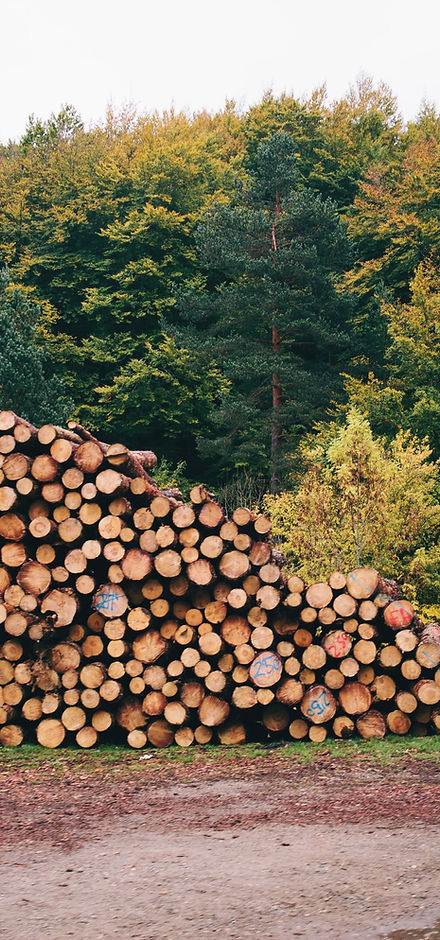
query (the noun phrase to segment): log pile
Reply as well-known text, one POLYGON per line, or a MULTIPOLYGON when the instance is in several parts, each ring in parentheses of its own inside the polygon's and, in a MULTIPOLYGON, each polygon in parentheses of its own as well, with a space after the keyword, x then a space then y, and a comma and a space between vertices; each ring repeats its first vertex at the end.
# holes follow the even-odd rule
POLYGON ((219 743, 234 744, 276 736, 323 741, 329 733, 341 739, 356 733, 365 738, 408 733, 436 733, 440 728, 440 626, 423 626, 397 588, 369 568, 333 572, 327 581, 306 586, 298 576, 285 577, 270 541, 270 520, 245 508, 236 509, 230 520, 204 486, 193 487, 189 504, 175 491, 160 491, 147 472, 156 464, 151 451, 130 451, 122 445, 101 443, 80 426, 35 428, 9 411, 0 412, 0 744, 9 746, 36 739, 42 746, 55 747, 71 741, 87 749, 103 739, 126 742, 133 747, 219 743))

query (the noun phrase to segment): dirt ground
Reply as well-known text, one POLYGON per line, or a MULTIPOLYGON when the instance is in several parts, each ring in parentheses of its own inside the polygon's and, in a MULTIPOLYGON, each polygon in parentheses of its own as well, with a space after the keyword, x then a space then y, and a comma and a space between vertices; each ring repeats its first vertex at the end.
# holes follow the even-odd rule
POLYGON ((341 761, 324 755, 310 765, 298 765, 273 752, 255 760, 202 761, 189 765, 137 757, 127 765, 72 766, 55 760, 48 765, 5 767, 0 771, 1 815, 0 939, 5 940, 114 940, 173 940, 216 937, 286 940, 291 937, 406 940, 440 937, 440 766, 435 762, 407 759, 387 768, 370 761, 341 761))

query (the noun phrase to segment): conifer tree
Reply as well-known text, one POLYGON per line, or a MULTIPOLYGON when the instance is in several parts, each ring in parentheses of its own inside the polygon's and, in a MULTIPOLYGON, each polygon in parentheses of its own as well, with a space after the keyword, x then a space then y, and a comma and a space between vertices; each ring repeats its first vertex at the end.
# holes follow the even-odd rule
POLYGON ((179 294, 180 318, 174 333, 182 344, 199 350, 222 368, 233 389, 216 413, 212 439, 200 441, 204 453, 215 457, 224 468, 248 466, 261 473, 270 462, 271 490, 278 489, 283 470, 283 452, 292 446, 305 427, 309 429, 334 392, 348 346, 346 330, 350 306, 348 298, 337 289, 337 277, 349 263, 349 245, 334 203, 298 184, 294 140, 280 131, 259 146, 248 186, 237 189, 235 204, 214 206, 199 229, 200 256, 207 269, 207 282, 179 294))
POLYGON ((11 283, 8 272, 5 268, 0 274, 0 398, 3 409, 8 409, 18 412, 21 416, 37 424, 48 422, 62 423, 67 419, 72 406, 62 382, 55 374, 47 346, 38 334, 38 321, 40 309, 26 294, 11 283))

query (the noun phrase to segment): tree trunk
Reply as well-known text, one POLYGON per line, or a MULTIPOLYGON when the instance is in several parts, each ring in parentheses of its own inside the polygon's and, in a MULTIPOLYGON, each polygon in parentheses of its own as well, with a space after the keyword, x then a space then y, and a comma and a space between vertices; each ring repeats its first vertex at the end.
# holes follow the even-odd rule
MULTIPOLYGON (((275 322, 272 327, 272 350, 275 367, 272 376, 272 421, 271 444, 271 493, 277 493, 280 483, 279 468, 281 433, 280 411, 282 395, 279 371, 279 359, 281 347, 281 341, 280 332, 275 322)), ((276 195, 275 212, 275 216, 272 228, 272 234, 271 239, 273 252, 277 252, 277 227, 281 211, 280 193, 277 189, 276 195)), ((274 321, 276 316, 276 312, 274 310, 274 321)))

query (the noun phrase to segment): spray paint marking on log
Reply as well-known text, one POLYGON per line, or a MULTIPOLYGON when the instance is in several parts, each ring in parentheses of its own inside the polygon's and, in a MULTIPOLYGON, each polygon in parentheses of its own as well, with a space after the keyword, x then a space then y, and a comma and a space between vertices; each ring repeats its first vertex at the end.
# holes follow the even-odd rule
MULTIPOLYGON (((408 614, 405 608, 399 607, 391 616, 394 624, 396 624, 396 619, 399 615, 399 612, 406 614, 408 614)), ((364 589, 368 590, 368 586, 359 579, 350 571, 350 578, 358 584, 364 589)), ((377 593, 376 598, 381 600, 390 601, 390 597, 382 593, 377 593)), ((408 623, 412 621, 412 616, 409 616, 408 623)))
POLYGON ((336 658, 341 658, 346 654, 347 646, 347 637, 340 637, 335 638, 332 644, 328 646, 328 652, 336 658))
POLYGON ((106 611, 113 612, 116 603, 120 598, 118 594, 113 592, 102 592, 97 595, 96 611, 106 611))
POLYGON ((315 714, 322 715, 327 707, 331 706, 331 703, 327 696, 326 692, 322 691, 317 697, 316 699, 312 701, 310 705, 307 709, 306 713, 309 717, 313 718, 315 714))
POLYGON ((427 651, 422 650, 421 653, 432 665, 435 668, 437 665, 431 657, 425 652, 427 651))
POLYGON ((259 659, 257 665, 254 675, 254 679, 262 677, 266 678, 275 672, 279 672, 279 660, 277 656, 271 653, 259 659))
POLYGON ((391 623, 391 625, 397 626, 401 626, 401 620, 403 620, 403 625, 408 626, 411 622, 413 618, 410 612, 403 607, 398 607, 400 608, 396 609, 389 614, 389 620, 391 623))

